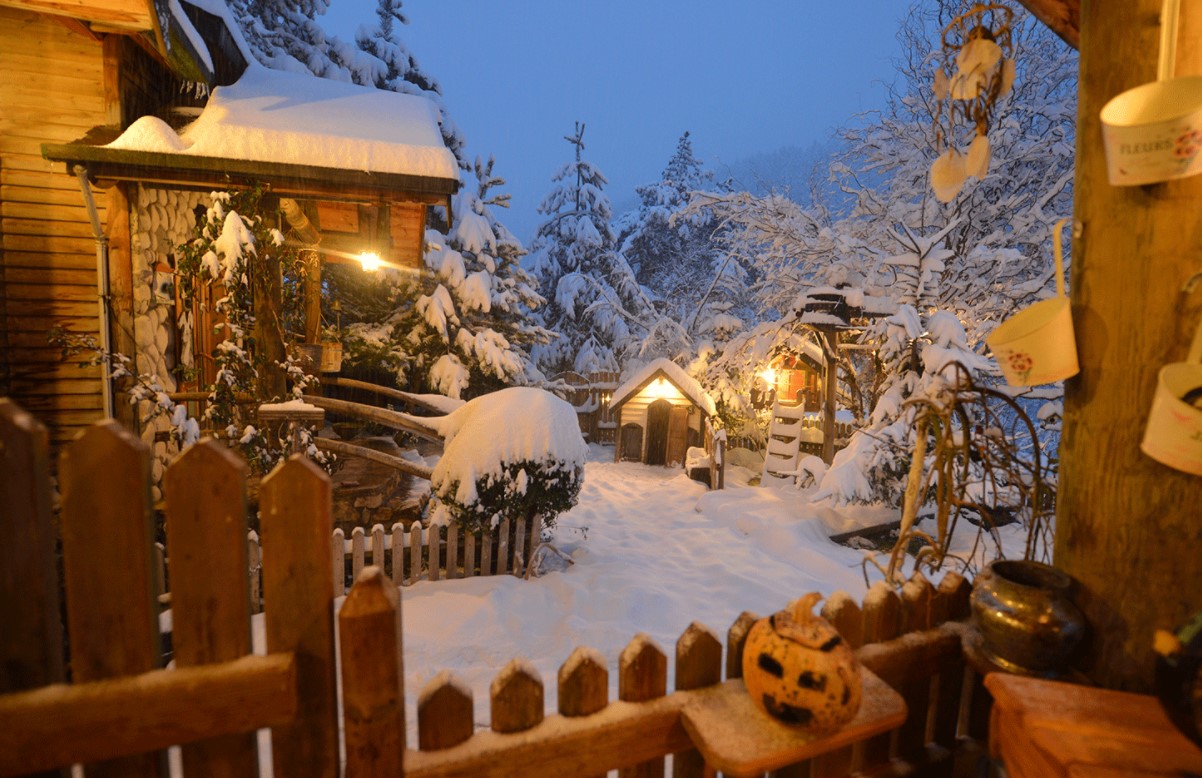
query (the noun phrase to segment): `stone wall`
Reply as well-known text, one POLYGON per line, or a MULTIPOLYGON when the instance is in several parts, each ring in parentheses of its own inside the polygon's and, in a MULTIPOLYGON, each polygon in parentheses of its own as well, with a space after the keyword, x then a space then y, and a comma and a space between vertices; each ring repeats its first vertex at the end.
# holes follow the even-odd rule
MULTIPOLYGON (((175 248, 192 237, 196 222, 195 209, 209 202, 204 193, 160 189, 139 185, 136 197, 131 199, 131 224, 136 362, 138 373, 156 376, 164 389, 169 392, 175 391, 178 384, 175 368, 192 366, 190 321, 177 321, 173 273, 175 248)), ((165 467, 178 452, 174 444, 155 440, 156 434, 171 429, 168 420, 161 416, 142 426, 141 436, 153 452, 154 501, 161 500, 161 479, 165 467)), ((150 415, 150 403, 142 403, 139 416, 144 419, 150 415)))

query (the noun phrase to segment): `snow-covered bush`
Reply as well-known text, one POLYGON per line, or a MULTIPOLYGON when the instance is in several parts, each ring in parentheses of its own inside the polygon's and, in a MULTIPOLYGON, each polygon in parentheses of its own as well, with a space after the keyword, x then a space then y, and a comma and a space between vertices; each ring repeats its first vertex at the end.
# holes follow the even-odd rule
POLYGON ((521 519, 540 517, 544 526, 553 526, 556 516, 575 505, 581 487, 587 447, 581 435, 575 411, 567 402, 541 389, 518 386, 478 397, 445 417, 431 421, 446 440, 444 452, 431 477, 435 502, 431 520, 440 524, 453 522, 466 532, 477 532, 494 527, 506 517, 521 519))
POLYGON ((924 317, 912 306, 902 305, 897 314, 882 320, 881 358, 887 367, 888 382, 872 412, 869 427, 854 433, 846 447, 837 453, 830 467, 821 479, 816 497, 828 497, 836 504, 881 502, 900 506, 913 450, 915 409, 906 403, 911 397, 938 394, 958 375, 953 367, 958 363, 974 377, 992 371, 991 361, 971 351, 962 323, 953 314, 937 310, 924 317))

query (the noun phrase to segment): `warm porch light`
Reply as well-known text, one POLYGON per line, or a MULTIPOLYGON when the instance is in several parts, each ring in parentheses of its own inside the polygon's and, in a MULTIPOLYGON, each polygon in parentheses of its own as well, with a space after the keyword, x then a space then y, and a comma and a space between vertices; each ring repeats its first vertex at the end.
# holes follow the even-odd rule
POLYGON ((369 272, 379 270, 383 264, 383 261, 377 253, 365 251, 359 254, 357 258, 360 263, 363 270, 369 272))
POLYGON ((773 368, 769 367, 761 371, 758 375, 761 378, 771 387, 776 386, 777 376, 777 371, 773 368))

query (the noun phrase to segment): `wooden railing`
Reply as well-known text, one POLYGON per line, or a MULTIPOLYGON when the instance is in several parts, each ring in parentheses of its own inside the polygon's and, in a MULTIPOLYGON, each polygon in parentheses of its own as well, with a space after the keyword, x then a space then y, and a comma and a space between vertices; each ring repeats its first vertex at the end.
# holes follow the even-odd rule
MULTIPOLYGON (((665 756, 674 755, 674 776, 702 776, 705 770, 682 724, 682 710, 697 693, 740 675, 744 639, 756 615, 744 612, 727 631, 725 643, 701 624, 691 624, 668 654, 647 636, 636 636, 617 659, 617 701, 609 700, 608 663, 591 649, 578 648, 557 673, 556 714, 545 718, 543 679, 527 663, 514 660, 491 684, 489 730, 476 732, 471 690, 441 673, 417 696, 417 748, 406 746, 399 589, 378 566, 363 566, 335 620, 329 479, 311 463, 294 457, 263 479, 261 493, 262 571, 266 656, 251 656, 243 466, 222 445, 202 441, 168 469, 165 486, 176 670, 160 670, 146 446, 112 422, 99 423, 66 448, 60 465, 62 558, 72 683, 65 685, 46 430, 6 400, 0 402, 0 511, 11 533, 0 559, 0 775, 18 775, 75 763, 118 762, 107 769, 126 775, 160 775, 161 748, 180 743, 186 775, 254 774, 257 761, 255 729, 270 727, 275 776, 417 776, 593 776, 617 768, 622 776, 662 775, 665 756), (333 629, 339 629, 343 718, 338 722, 333 629), (339 765, 339 729, 344 737, 345 764, 339 765)), ((861 662, 902 694, 910 712, 901 729, 776 772, 780 776, 835 776, 858 768, 870 773, 944 775, 962 734, 981 730, 980 700, 965 694, 976 685, 962 659, 959 620, 967 614, 968 583, 948 573, 937 588, 918 575, 899 592, 878 583, 859 604, 836 591, 822 610, 857 651, 861 662)))

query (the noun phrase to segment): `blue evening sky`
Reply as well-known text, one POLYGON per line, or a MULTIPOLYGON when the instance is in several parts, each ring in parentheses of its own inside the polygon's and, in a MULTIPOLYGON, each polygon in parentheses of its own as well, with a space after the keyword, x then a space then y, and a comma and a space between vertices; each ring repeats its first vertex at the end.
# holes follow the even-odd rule
MULTIPOLYGON (((721 174, 725 166, 755 154, 821 142, 856 113, 881 106, 899 49, 894 33, 908 4, 892 0, 847 0, 831 3, 808 0, 604 0, 406 0, 403 10, 411 22, 400 30, 402 39, 427 73, 440 82, 448 111, 467 139, 468 157, 496 155, 496 172, 507 180, 514 204, 501 218, 527 246, 541 218, 535 211, 559 167, 572 158, 572 149, 564 139, 577 119, 586 123, 585 156, 611 181, 607 190, 616 214, 636 205, 635 185, 657 181, 683 130, 690 130, 696 156, 721 174)), ((322 26, 349 40, 360 23, 374 23, 375 0, 333 0, 322 26)))

